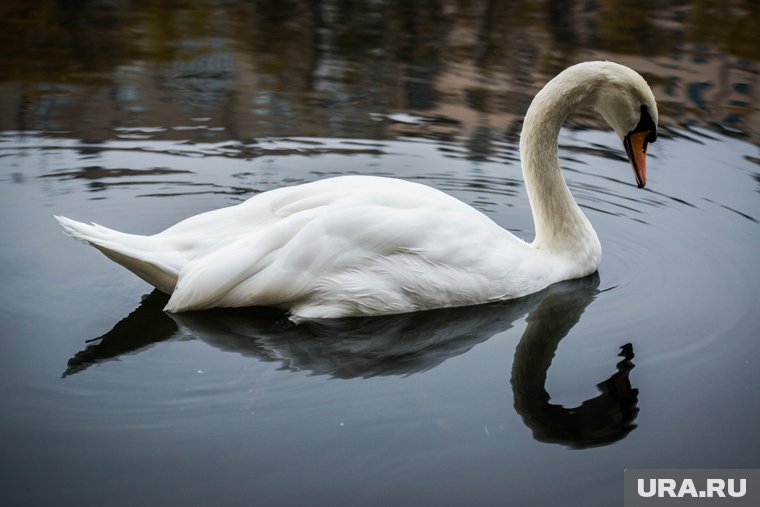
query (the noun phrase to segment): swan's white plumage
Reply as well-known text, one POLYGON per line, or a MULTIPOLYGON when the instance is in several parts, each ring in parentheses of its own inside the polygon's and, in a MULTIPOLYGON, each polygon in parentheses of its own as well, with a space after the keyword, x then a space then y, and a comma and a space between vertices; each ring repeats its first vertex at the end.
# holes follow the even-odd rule
MULTIPOLYGON (((171 297, 165 309, 174 312, 215 307, 270 306, 285 308, 298 317, 321 318, 398 313, 435 308, 467 305, 524 296, 561 280, 583 276, 596 271, 602 254, 596 234, 568 191, 560 172, 556 155, 558 128, 574 107, 594 104, 593 95, 606 71, 641 86, 643 79, 630 69, 606 62, 592 62, 569 68, 544 89, 559 88, 553 95, 539 94, 526 117, 521 145, 523 169, 538 231, 531 245, 509 233, 483 214, 451 196, 427 186, 398 179, 364 176, 344 176, 261 193, 238 205, 193 216, 153 236, 130 235, 56 216, 67 234, 89 243, 171 297), (575 96, 579 83, 587 89, 579 102, 575 96), (573 99, 571 104, 561 103, 562 94, 573 99)), ((644 82, 641 96, 650 101, 651 92, 644 82)))

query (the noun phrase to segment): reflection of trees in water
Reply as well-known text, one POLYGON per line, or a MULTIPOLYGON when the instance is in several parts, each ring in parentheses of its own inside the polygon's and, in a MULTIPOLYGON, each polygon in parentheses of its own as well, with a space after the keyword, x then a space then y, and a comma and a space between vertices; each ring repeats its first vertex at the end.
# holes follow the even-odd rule
MULTIPOLYGON (((468 2, 426 0, 365 2, 335 0, 227 2, 196 0, 176 4, 146 0, 126 2, 97 2, 42 0, 33 7, 19 0, 5 0, 0 8, 2 28, 0 55, 4 64, 3 80, 33 80, 35 76, 45 81, 70 80, 72 74, 104 71, 134 59, 167 61, 190 56, 194 50, 183 45, 183 41, 227 37, 258 53, 298 56, 298 60, 320 48, 326 39, 332 40, 334 52, 346 56, 361 54, 372 56, 372 49, 389 50, 391 59, 404 63, 428 64, 451 59, 450 49, 468 46, 474 53, 463 56, 474 59, 481 68, 502 68, 519 47, 532 44, 524 35, 548 36, 555 50, 594 48, 616 53, 630 53, 645 56, 669 53, 686 43, 712 44, 732 55, 753 59, 760 53, 760 42, 755 32, 760 10, 756 1, 704 0, 680 2, 649 0, 633 3, 619 0, 523 1, 476 0, 468 2)), ((287 59, 270 61, 273 66, 287 64, 287 59)))
MULTIPOLYGON (((42 0, 32 3, 15 0, 4 0, 0 6, 0 55, 3 71, 0 80, 14 81, 85 84, 92 81, 94 74, 111 71, 120 65, 134 60, 148 60, 169 61, 187 56, 187 51, 180 46, 180 41, 206 35, 209 26, 206 22, 213 13, 214 5, 206 1, 184 1, 182 9, 172 9, 170 3, 145 1, 127 2, 42 0)), ((100 75, 100 79, 107 80, 108 75, 100 75)))
POLYGON ((156 291, 146 297, 136 310, 69 360, 64 376, 76 374, 94 365, 141 351, 155 343, 172 339, 199 339, 218 349, 280 364, 282 369, 346 379, 393 375, 410 375, 431 369, 501 332, 509 329, 527 313, 528 324, 515 353, 511 382, 515 407, 537 440, 581 448, 608 444, 625 437, 635 426, 633 422, 637 413, 637 390, 632 388, 628 379, 633 354, 630 344, 624 347, 625 360, 618 363, 617 372, 598 386, 603 393, 571 410, 551 403, 544 386, 548 370, 559 343, 579 320, 586 307, 598 294, 599 277, 595 275, 584 279, 558 284, 531 296, 504 303, 371 318, 306 321, 295 325, 280 312, 263 309, 218 310, 171 315, 162 312, 167 297, 156 291))
POLYGON ((35 3, 7 0, 0 7, 0 83, 20 85, 23 97, 4 89, 0 103, 3 112, 17 106, 19 113, 0 123, 0 128, 39 128, 44 119, 57 114, 61 127, 83 114, 98 114, 109 127, 113 120, 139 120, 142 124, 182 125, 190 114, 210 115, 233 135, 346 135, 366 132, 365 138, 381 136, 389 127, 369 119, 368 112, 414 111, 459 119, 468 128, 502 128, 522 116, 537 86, 562 68, 583 58, 623 56, 630 65, 642 64, 655 86, 682 91, 669 97, 665 112, 680 122, 715 115, 709 120, 742 130, 747 115, 752 115, 757 82, 745 82, 757 73, 754 61, 760 53, 760 40, 755 33, 760 13, 757 2, 704 0, 680 2, 647 0, 635 3, 612 0, 577 0, 568 2, 423 0, 371 2, 337 0, 225 2, 194 0, 177 4, 147 0, 94 2, 44 0, 35 3), (708 111, 694 109, 694 83, 724 79, 728 85, 708 91, 708 111), (749 59, 749 69, 733 63, 739 58, 749 59), (655 56, 661 60, 661 66, 643 65, 655 56))

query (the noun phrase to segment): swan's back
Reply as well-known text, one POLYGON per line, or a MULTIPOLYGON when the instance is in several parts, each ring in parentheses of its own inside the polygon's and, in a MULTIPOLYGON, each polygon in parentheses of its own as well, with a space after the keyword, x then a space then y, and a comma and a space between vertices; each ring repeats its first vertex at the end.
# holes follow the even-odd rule
MULTIPOLYGON (((181 311, 224 306, 277 306, 303 317, 337 317, 349 315, 374 315, 481 303, 485 291, 490 299, 504 298, 504 287, 492 280, 517 262, 503 253, 529 247, 477 211, 449 195, 427 186, 398 179, 363 176, 347 176, 264 192, 241 204, 193 216, 153 236, 134 236, 62 219, 68 233, 89 243, 171 296, 167 311, 181 311)), ((524 282, 518 292, 524 292, 524 282)))

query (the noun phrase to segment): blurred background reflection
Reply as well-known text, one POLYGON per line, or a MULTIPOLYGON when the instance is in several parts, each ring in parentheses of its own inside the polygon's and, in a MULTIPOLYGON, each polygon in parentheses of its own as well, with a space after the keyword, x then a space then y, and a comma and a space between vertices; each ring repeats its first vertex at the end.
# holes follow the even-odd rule
MULTIPOLYGON (((170 128, 163 137, 182 137, 189 128, 207 137, 242 138, 285 135, 386 137, 401 132, 434 136, 465 135, 473 146, 519 131, 519 122, 534 93, 549 78, 567 65, 589 59, 612 59, 641 71, 653 86, 660 103, 662 122, 670 126, 705 126, 757 142, 760 123, 757 105, 760 5, 751 0, 647 0, 634 4, 617 0, 533 1, 473 0, 349 1, 345 0, 209 1, 170 2, 145 0, 55 1, 28 2, 5 0, 0 7, 0 130, 66 131, 68 135, 86 139, 144 135, 129 128, 159 126, 170 128)), ((575 125, 597 124, 595 116, 577 116, 575 125)))

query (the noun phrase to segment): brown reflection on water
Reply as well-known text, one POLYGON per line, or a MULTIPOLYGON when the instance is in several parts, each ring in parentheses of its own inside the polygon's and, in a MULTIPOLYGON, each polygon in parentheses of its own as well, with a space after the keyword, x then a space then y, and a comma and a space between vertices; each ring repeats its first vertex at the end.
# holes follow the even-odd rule
MULTIPOLYGON (((663 124, 703 126, 758 141, 758 71, 760 6, 754 1, 644 1, 634 4, 617 0, 514 2, 489 0, 363 1, 225 1, 197 0, 179 3, 149 0, 53 1, 27 2, 5 0, 0 7, 0 130, 64 131, 83 140, 123 137, 118 128, 157 125, 170 129, 147 134, 164 138, 236 138, 293 135, 383 138, 399 134, 464 135, 481 143, 519 133, 519 122, 534 93, 550 76, 574 62, 599 58, 615 60, 640 70, 650 80, 660 101, 663 124), (412 113, 415 121, 399 121, 396 113, 412 113)), ((577 116, 574 123, 585 126, 598 120, 590 116, 577 116)))

